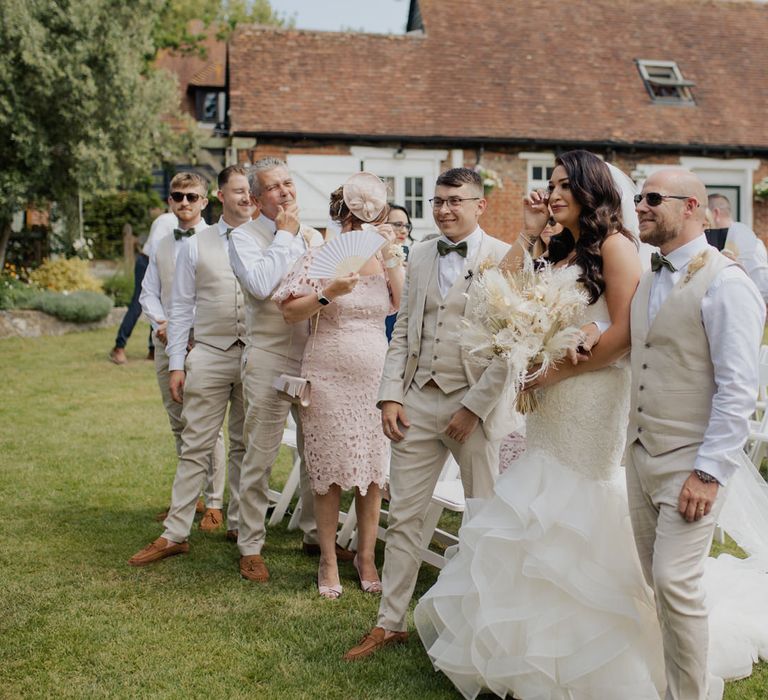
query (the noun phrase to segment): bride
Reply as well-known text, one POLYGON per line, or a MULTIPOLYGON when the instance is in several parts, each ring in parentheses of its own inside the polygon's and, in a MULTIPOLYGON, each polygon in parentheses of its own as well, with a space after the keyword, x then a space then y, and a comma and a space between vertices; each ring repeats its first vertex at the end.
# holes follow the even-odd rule
MULTIPOLYGON (((631 531, 621 462, 629 405, 629 366, 623 358, 629 347, 629 309, 642 270, 636 244, 625 224, 633 214, 630 191, 613 178, 608 166, 590 152, 572 151, 558 157, 546 198, 533 191, 525 200, 525 232, 501 264, 513 269, 521 264, 524 245, 530 245, 547 223, 547 207, 566 230, 550 248, 552 264, 579 266, 579 281, 591 298, 583 322, 592 337, 607 328, 589 353, 579 355, 577 363, 562 363, 525 389, 538 392, 539 406, 527 419, 527 452, 498 479, 492 500, 468 503, 458 551, 414 610, 416 626, 434 666, 446 674, 465 698, 474 698, 486 688, 502 697, 508 694, 523 700, 657 700, 664 695, 664 670, 661 640, 653 597, 642 576, 631 531), (624 214, 619 186, 624 190, 624 214)), ((728 577, 720 572, 717 590, 728 591, 728 577)), ((752 593, 766 584, 753 581, 752 593)), ((747 655, 756 656, 751 643, 747 655)))

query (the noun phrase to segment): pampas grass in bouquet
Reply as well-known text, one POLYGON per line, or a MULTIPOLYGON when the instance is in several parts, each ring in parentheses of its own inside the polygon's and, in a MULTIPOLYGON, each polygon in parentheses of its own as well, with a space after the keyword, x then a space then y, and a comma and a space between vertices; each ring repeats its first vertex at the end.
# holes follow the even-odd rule
POLYGON ((536 409, 537 401, 533 392, 521 392, 519 388, 543 374, 552 366, 563 359, 569 349, 577 347, 583 338, 580 328, 574 325, 582 315, 589 302, 587 294, 578 284, 579 268, 572 266, 558 268, 545 264, 535 268, 532 258, 526 254, 522 267, 514 272, 503 271, 493 264, 483 264, 469 292, 468 312, 464 319, 459 342, 472 361, 486 367, 498 356, 509 364, 517 392, 517 410, 524 414, 536 409))

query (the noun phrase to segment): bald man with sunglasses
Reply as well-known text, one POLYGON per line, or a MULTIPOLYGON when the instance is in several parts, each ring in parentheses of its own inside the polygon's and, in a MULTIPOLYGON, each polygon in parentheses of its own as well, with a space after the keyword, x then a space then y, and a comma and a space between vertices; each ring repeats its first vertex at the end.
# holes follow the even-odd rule
POLYGON ((706 200, 705 186, 695 174, 682 169, 663 169, 650 176, 635 201, 642 241, 661 249, 652 255, 651 268, 641 279, 631 307, 632 385, 626 459, 627 492, 634 535, 644 576, 654 590, 661 627, 667 680, 666 700, 712 700, 722 694, 722 681, 711 687, 707 671, 708 625, 702 579, 716 524, 737 459, 748 434, 748 418, 754 410, 758 383, 758 358, 765 318, 765 306, 756 288, 741 267, 709 245, 703 232, 706 200))

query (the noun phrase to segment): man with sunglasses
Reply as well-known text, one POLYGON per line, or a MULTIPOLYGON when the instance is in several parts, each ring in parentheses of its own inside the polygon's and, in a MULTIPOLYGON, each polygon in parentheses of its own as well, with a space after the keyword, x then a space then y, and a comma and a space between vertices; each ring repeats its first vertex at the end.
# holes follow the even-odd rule
MULTIPOLYGON (((632 388, 626 459, 626 474, 630 513, 637 549, 645 578, 655 593, 662 632, 669 700, 705 700, 708 696, 707 652, 708 624, 702 584, 703 569, 728 483, 748 433, 748 419, 754 409, 758 383, 758 358, 765 318, 765 305, 753 283, 739 266, 709 245, 704 234, 706 191, 699 177, 683 169, 664 169, 650 176, 635 199, 642 241, 661 249, 652 256, 652 268, 641 279, 631 307, 631 344, 632 388)), ((711 698, 719 691, 713 686, 711 698)))
MULTIPOLYGON (((169 386, 169 360, 166 350, 168 321, 170 312, 176 260, 183 242, 197 230, 206 225, 202 218, 202 212, 207 204, 207 183, 198 174, 191 172, 180 172, 171 179, 168 203, 179 224, 171 233, 156 240, 149 252, 149 264, 142 283, 140 303, 152 326, 155 348, 154 363, 162 400, 168 416, 172 432, 175 438, 177 459, 181 453, 182 406, 172 399, 169 386)), ((206 499, 213 500, 217 479, 223 478, 224 458, 224 443, 220 439, 211 457, 211 468, 205 492, 206 499)), ((164 512, 159 518, 166 517, 164 512)), ((203 510, 201 503, 199 509, 203 510)))
POLYGON ((407 613, 419 570, 423 520, 445 461, 452 455, 459 464, 465 494, 469 499, 490 497, 498 470, 500 441, 515 428, 508 402, 500 400, 508 384, 508 363, 498 358, 486 369, 473 367, 456 340, 464 316, 474 276, 483 261, 500 262, 511 246, 485 233, 478 223, 487 206, 480 177, 472 168, 453 168, 438 176, 432 207, 434 220, 441 234, 415 245, 411 250, 400 308, 386 359, 379 394, 383 433, 391 440, 390 505, 382 583, 383 589, 377 624, 358 645, 349 650, 344 658, 349 661, 366 658, 384 647, 407 640, 407 613))

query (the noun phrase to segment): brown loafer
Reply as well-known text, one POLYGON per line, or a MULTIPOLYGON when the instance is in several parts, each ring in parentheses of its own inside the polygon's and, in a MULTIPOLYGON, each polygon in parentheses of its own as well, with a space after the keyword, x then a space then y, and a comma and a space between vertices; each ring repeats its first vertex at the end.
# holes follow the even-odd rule
POLYGON ((227 530, 225 535, 225 539, 232 542, 237 542, 239 532, 237 528, 232 530, 227 530))
POLYGON ((109 360, 113 363, 117 365, 123 365, 127 363, 127 359, 126 354, 123 348, 114 347, 109 354, 109 360))
POLYGON ((137 567, 144 566, 174 555, 181 554, 185 554, 189 552, 189 542, 175 543, 171 542, 163 537, 159 537, 145 548, 141 550, 128 560, 129 565, 137 567))
POLYGON ((240 557, 239 566, 241 576, 251 581, 262 583, 269 581, 269 572, 261 555, 245 555, 240 557))
MULTIPOLYGON (((336 551, 336 557, 338 561, 348 562, 354 559, 356 552, 343 548, 337 544, 335 549, 336 551)), ((319 557, 321 553, 320 546, 317 544, 302 542, 302 550, 304 554, 308 556, 319 557)))
POLYGON ((344 655, 343 660, 348 661, 354 661, 368 657, 385 647, 391 645, 405 643, 408 638, 408 632, 395 632, 390 636, 386 638, 386 630, 377 626, 372 629, 368 634, 366 634, 358 645, 352 648, 344 655))
POLYGON ((199 529, 204 532, 212 532, 221 528, 223 524, 223 515, 222 510, 209 508, 205 512, 199 524, 199 529))

